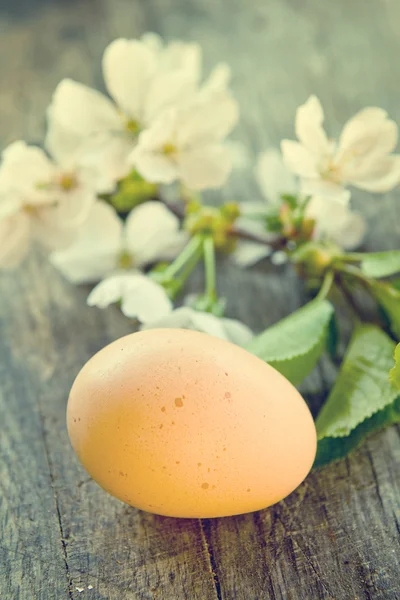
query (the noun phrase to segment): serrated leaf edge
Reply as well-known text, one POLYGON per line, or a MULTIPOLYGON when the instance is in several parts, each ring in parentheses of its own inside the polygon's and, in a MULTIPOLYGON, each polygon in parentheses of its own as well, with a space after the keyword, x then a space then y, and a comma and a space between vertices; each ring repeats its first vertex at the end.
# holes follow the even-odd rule
MULTIPOLYGON (((325 307, 330 310, 329 318, 326 323, 321 329, 322 329, 320 337, 318 339, 317 343, 308 346, 306 350, 300 353, 295 353, 285 356, 285 358, 273 358, 268 360, 262 359, 269 364, 274 363, 283 363, 294 359, 298 357, 304 356, 317 346, 321 342, 322 338, 326 332, 327 326, 331 317, 334 312, 334 307, 328 300, 323 300, 325 307)), ((283 321, 292 315, 288 315, 288 316, 271 326, 272 327, 277 326, 283 321)), ((248 351, 253 353, 252 350, 245 347, 248 351)), ((314 300, 309 303, 309 304, 304 306, 309 306, 314 300)))
POLYGON ((304 352, 291 355, 283 359, 276 359, 268 361, 268 362, 272 367, 276 364, 284 364, 297 358, 304 356, 309 353, 314 349, 321 343, 323 339, 326 334, 326 326, 324 327, 322 331, 320 337, 318 338, 316 343, 308 347, 306 351, 304 352))
MULTIPOLYGON (((367 413, 365 417, 350 428, 337 430, 337 432, 333 433, 328 429, 325 434, 322 435, 318 433, 317 423, 319 415, 317 417, 315 421, 317 430, 317 440, 319 441, 326 438, 340 438, 347 437, 355 428, 366 420, 370 418, 375 414, 379 412, 384 409, 395 401, 400 395, 398 391, 393 386, 393 396, 388 396, 392 399, 387 401, 384 405, 377 409, 369 413, 367 413)), ((347 354, 349 353, 351 344, 350 343, 345 354, 342 361, 342 366, 346 359, 347 354)))

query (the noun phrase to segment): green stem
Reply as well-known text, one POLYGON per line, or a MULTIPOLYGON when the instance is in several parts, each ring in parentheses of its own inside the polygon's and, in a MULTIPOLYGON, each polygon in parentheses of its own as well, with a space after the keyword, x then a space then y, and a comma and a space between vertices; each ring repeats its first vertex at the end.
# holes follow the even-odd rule
POLYGON ((180 280, 183 284, 192 272, 195 267, 203 254, 203 246, 204 245, 200 244, 197 249, 197 250, 187 262, 182 269, 179 276, 180 280))
POLYGON ((174 277, 195 255, 197 255, 202 246, 203 242, 201 236, 197 235, 192 238, 173 262, 169 266, 164 273, 165 278, 170 279, 174 277))
POLYGON ((353 263, 360 262, 364 257, 364 255, 360 253, 346 253, 348 254, 343 254, 338 257, 337 259, 338 263, 353 263))
POLYGON ((362 273, 362 271, 357 268, 350 265, 346 265, 336 264, 334 266, 335 270, 355 278, 369 285, 370 284, 370 280, 362 273))
POLYGON ((212 237, 206 237, 203 242, 203 252, 205 269, 206 289, 206 293, 209 298, 214 299, 216 295, 216 266, 215 251, 214 242, 212 237))
POLYGON ((327 297, 331 289, 334 279, 334 272, 332 271, 328 271, 325 276, 323 283, 316 297, 316 300, 322 301, 323 300, 327 297))

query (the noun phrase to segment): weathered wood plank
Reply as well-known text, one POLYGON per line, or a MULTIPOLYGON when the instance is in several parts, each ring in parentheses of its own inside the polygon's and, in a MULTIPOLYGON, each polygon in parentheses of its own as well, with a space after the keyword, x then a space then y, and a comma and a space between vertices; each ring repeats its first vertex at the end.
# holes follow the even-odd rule
MULTIPOLYGON (((49 465, 49 448, 44 433, 43 416, 39 409, 35 392, 29 384, 27 365, 15 362, 15 354, 19 350, 11 347, 6 322, 9 318, 8 307, 13 297, 4 298, 4 288, 2 288, 0 312, 0 425, 1 429, 0 440, 0 597, 19 600, 56 597, 62 600, 69 598, 66 590, 68 578, 64 550, 60 542, 61 526, 58 510, 58 500, 52 489, 52 475, 49 465)), ((21 322, 21 326, 30 328, 28 323, 21 322)))
POLYGON ((85 291, 76 292, 40 260, 33 261, 22 270, 25 277, 3 277, 1 283, 1 296, 7 298, 1 308, 2 325, 1 356, 11 351, 11 357, 5 365, 2 379, 3 401, 2 409, 7 416, 10 411, 15 420, 12 430, 7 428, 2 438, 6 458, 2 480, 4 498, 9 504, 0 513, 10 524, 4 531, 4 540, 10 552, 16 551, 16 559, 9 558, 5 566, 12 580, 0 584, 0 598, 76 598, 81 588, 94 587, 91 598, 104 598, 108 600, 156 598, 192 599, 216 598, 208 552, 199 522, 161 518, 135 510, 106 495, 85 473, 73 455, 66 432, 65 413, 68 391, 79 368, 95 352, 107 343, 131 331, 129 324, 117 311, 109 315, 85 306, 85 291), (44 444, 46 463, 41 467, 39 451, 44 444), (18 523, 12 524, 13 510, 20 514, 18 523), (46 573, 51 567, 53 571, 51 581, 46 573), (22 591, 20 596, 14 595, 19 587, 22 591), (35 419, 39 420, 39 428, 34 427, 35 419), (58 565, 58 571, 54 574, 54 564, 58 565), (16 390, 7 393, 13 384, 16 390), (53 519, 47 514, 51 507, 53 519), (18 560, 23 562, 18 570, 18 560))
MULTIPOLYGON (((65 429, 65 407, 69 386, 82 364, 104 344, 129 331, 129 323, 114 309, 104 313, 85 307, 86 290, 76 290, 61 280, 50 267, 34 259, 14 275, 0 277, 1 369, 0 397, 1 439, 1 526, 0 599, 46 600, 87 597, 97 600, 188 599, 258 600, 272 598, 394 599, 400 596, 398 524, 399 520, 400 444, 398 427, 375 436, 350 459, 312 475, 302 487, 279 505, 252 515, 200 522, 160 518, 136 511, 107 496, 84 473, 71 452, 65 429)), ((335 3, 249 0, 93 0, 51 3, 37 1, 29 12, 15 6, 5 12, 0 2, 0 50, 8 59, 0 62, 0 139, 5 143, 21 136, 35 142, 42 138, 44 113, 54 86, 66 75, 90 84, 101 85, 100 58, 105 44, 116 36, 134 36, 151 29, 170 37, 197 39, 204 45, 206 65, 226 58, 235 72, 234 86, 244 114, 236 136, 246 142, 254 153, 293 134, 294 109, 314 91, 326 106, 328 127, 335 134, 343 121, 365 104, 382 105, 400 123, 398 92, 400 64, 395 60, 400 44, 395 25, 400 19, 400 5, 386 0, 339 0, 335 3)), ((260 267, 241 273, 226 262, 220 265, 221 291, 228 296, 228 312, 258 330, 299 306, 302 289, 291 269, 260 267)), ((398 191, 387 197, 370 199, 355 193, 356 204, 370 218, 369 248, 400 247, 400 200, 398 191)), ((234 176, 226 193, 229 198, 252 198, 259 193, 249 173, 234 176)), ((331 376, 319 371, 310 376, 304 389, 316 408, 331 376)))

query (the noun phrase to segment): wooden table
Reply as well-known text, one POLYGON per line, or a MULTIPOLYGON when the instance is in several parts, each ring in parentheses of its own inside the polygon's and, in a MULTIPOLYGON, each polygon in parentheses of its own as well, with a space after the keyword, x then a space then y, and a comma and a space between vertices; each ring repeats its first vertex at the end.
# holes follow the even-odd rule
MULTIPOLYGON (((1 600, 135 600, 385 599, 400 598, 399 539, 400 429, 395 427, 374 436, 347 460, 311 475, 295 493, 274 507, 254 514, 216 520, 178 520, 155 516, 135 510, 108 496, 83 471, 70 448, 65 427, 65 409, 70 384, 85 361, 105 344, 130 331, 130 324, 115 308, 104 312, 86 307, 87 289, 69 286, 40 256, 34 256, 15 273, 0 276, 0 596, 1 600)), ((294 109, 312 93, 319 95, 327 112, 327 125, 333 135, 357 109, 371 104, 385 108, 400 124, 400 3, 395 0, 134 0, 20 0, 15 2, 0 0, 0 137, 4 144, 21 137, 33 142, 42 141, 45 109, 60 78, 69 76, 91 85, 101 85, 100 58, 105 45, 116 36, 133 37, 151 29, 167 36, 198 40, 204 47, 207 66, 225 58, 235 70, 234 88, 242 107, 242 119, 236 135, 255 153, 278 142, 283 137, 293 137, 294 109)), ((225 263, 221 267, 221 291, 228 297, 228 312, 258 330, 286 315, 303 301, 301 286, 290 268, 272 269, 266 265, 242 273, 225 263)), ((400 239, 400 190, 390 195, 371 198, 355 192, 354 204, 366 214, 371 226, 366 245, 372 249, 398 248, 400 239)), ((325 395, 331 374, 324 366, 311 375, 302 389, 315 409, 325 395)), ((242 199, 259 196, 251 173, 234 177, 225 197, 242 199)))

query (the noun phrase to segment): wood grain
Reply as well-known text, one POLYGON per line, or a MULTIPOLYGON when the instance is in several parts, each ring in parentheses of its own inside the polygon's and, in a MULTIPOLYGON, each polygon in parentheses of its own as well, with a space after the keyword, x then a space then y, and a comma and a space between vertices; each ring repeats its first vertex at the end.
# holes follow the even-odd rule
MULTIPOLYGON (((65 430, 65 409, 69 387, 83 363, 102 346, 131 330, 128 321, 115 309, 104 312, 86 307, 87 289, 70 287, 40 256, 34 256, 15 273, 0 276, 0 600, 64 600, 82 598, 97 600, 200 600, 329 599, 342 600, 400 598, 399 541, 400 430, 395 427, 374 436, 350 458, 311 475, 297 491, 275 507, 250 515, 205 521, 165 519, 137 511, 109 497, 87 477, 72 453, 65 430)), ((400 20, 400 4, 392 0, 338 0, 334 2, 279 0, 135 0, 26 1, 0 3, 0 66, 0 138, 4 144, 19 138, 40 142, 43 136, 45 110, 57 82, 65 75, 101 88, 100 58, 105 45, 116 36, 132 37, 152 29, 170 38, 198 39, 204 47, 206 67, 224 58, 234 67, 234 88, 242 107, 242 118, 236 137, 248 145, 252 154, 293 135, 294 109, 312 93, 318 94, 327 110, 327 128, 335 135, 347 118, 364 105, 381 105, 400 123, 398 84, 400 76, 398 24, 400 20)), ((301 285, 289 267, 274 269, 264 265, 241 273, 226 260, 219 265, 220 290, 228 297, 228 311, 258 331, 296 308, 304 299, 301 285)), ((354 203, 368 218, 371 225, 366 247, 377 249, 400 247, 400 195, 398 191, 380 198, 354 193, 354 203)), ((336 373, 326 362, 310 376, 302 389, 316 411, 336 373)), ((250 172, 235 174, 225 194, 230 199, 257 198, 258 192, 250 172)), ((200 285, 203 275, 200 271, 191 286, 200 285)))

